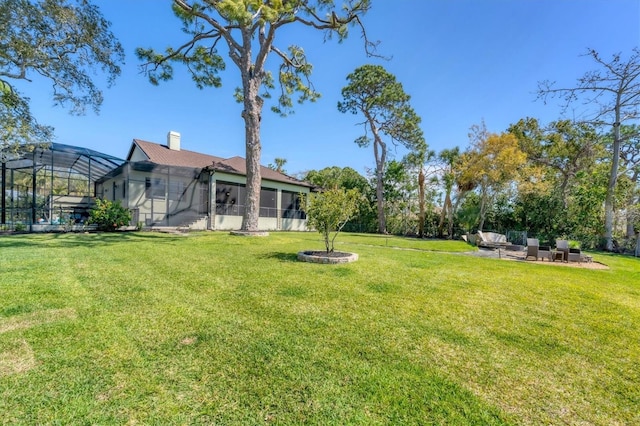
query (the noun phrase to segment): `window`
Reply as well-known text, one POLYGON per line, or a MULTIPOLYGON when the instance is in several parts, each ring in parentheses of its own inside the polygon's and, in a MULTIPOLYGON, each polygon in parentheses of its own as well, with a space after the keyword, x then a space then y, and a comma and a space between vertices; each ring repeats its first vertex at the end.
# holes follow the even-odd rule
POLYGON ((287 191, 282 191, 282 217, 292 219, 306 219, 306 214, 301 208, 300 198, 300 194, 298 193, 287 191))
POLYGON ((176 181, 172 180, 169 184, 169 192, 168 194, 169 200, 180 200, 182 197, 185 191, 185 186, 183 181, 176 181))
POLYGON ((240 216, 244 215, 245 208, 244 204, 246 195, 246 188, 244 184, 232 183, 231 182, 217 181, 216 184, 216 214, 223 215, 231 215, 240 216))
POLYGON ((146 198, 164 198, 166 190, 165 183, 164 179, 158 178, 149 178, 148 176, 145 180, 145 192, 146 198))
POLYGON ((261 188, 260 199, 260 207, 259 216, 262 217, 277 218, 277 189, 261 188))

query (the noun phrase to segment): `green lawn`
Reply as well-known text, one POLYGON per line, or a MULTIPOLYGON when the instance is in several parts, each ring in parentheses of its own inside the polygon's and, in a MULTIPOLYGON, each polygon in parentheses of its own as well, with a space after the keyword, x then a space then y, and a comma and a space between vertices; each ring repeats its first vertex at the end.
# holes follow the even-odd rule
POLYGON ((594 259, 610 266, 606 271, 480 258, 459 254, 470 247, 461 242, 428 241, 356 234, 338 236, 336 250, 358 252, 360 260, 346 265, 322 265, 296 262, 297 251, 324 248, 318 233, 272 233, 266 238, 230 236, 226 233, 203 233, 186 236, 153 233, 18 235, 0 237, 0 424, 359 424, 363 425, 488 424, 640 424, 640 259, 594 254, 594 259))

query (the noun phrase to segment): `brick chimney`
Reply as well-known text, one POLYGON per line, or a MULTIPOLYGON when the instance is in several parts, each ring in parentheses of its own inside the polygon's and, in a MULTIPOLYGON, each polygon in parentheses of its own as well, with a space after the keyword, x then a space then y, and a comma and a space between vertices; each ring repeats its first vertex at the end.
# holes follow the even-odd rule
POLYGON ((167 145, 169 149, 177 151, 180 151, 180 137, 181 139, 180 133, 174 131, 170 131, 167 135, 167 145))

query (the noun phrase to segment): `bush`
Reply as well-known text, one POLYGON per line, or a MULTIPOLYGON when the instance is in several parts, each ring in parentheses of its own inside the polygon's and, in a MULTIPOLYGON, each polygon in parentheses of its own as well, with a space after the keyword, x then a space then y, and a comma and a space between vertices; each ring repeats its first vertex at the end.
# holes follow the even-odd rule
POLYGON ((121 205, 119 201, 113 201, 98 199, 96 201, 96 205, 90 212, 89 223, 97 225, 99 230, 112 232, 121 226, 128 225, 131 220, 131 213, 121 205))
POLYGON ((307 215, 308 221, 308 226, 315 229, 322 234, 327 254, 334 251, 334 243, 337 236, 344 226, 351 218, 357 214, 360 201, 362 196, 359 191, 355 189, 347 190, 335 188, 321 193, 310 194, 308 199, 301 202, 307 215))

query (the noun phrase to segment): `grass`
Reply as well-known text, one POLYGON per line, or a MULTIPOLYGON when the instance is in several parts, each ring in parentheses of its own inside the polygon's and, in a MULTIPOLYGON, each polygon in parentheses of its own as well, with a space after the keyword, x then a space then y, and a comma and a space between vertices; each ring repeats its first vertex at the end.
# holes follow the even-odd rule
POLYGON ((2 424, 530 424, 640 424, 640 264, 638 259, 594 254, 594 260, 609 264, 610 270, 591 270, 469 257, 458 253, 470 249, 463 243, 351 234, 339 235, 336 250, 358 252, 360 261, 345 265, 321 265, 296 262, 297 251, 323 248, 318 233, 273 233, 267 238, 234 237, 222 232, 180 236, 151 233, 2 236, 0 240, 0 408, 2 424))

